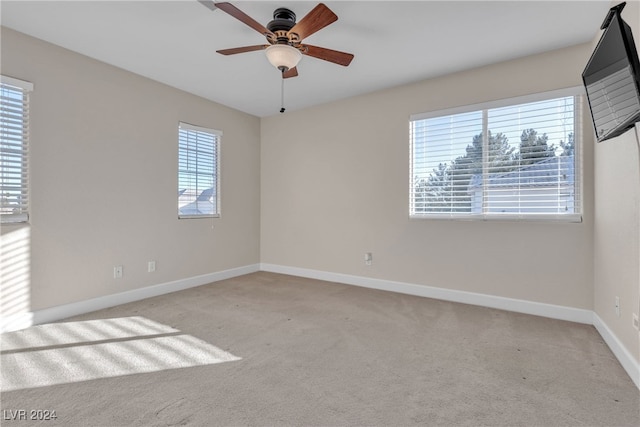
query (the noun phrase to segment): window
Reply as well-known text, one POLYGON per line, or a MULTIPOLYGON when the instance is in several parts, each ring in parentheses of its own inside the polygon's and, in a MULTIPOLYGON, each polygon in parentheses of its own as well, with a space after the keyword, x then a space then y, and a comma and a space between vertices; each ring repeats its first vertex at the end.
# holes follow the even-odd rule
POLYGON ((222 132, 216 130, 208 129, 184 123, 179 123, 179 134, 178 189, 178 218, 218 217, 220 213, 219 192, 219 154, 222 132))
POLYGON ((580 147, 579 123, 581 99, 577 88, 456 109, 412 116, 410 120, 411 158, 410 171, 410 216, 430 218, 497 219, 559 219, 581 222, 580 171, 579 151, 580 147))
POLYGON ((29 116, 29 94, 33 89, 33 84, 5 76, 1 76, 0 87, 0 218, 2 223, 19 222, 28 222, 29 197, 28 168, 29 116))

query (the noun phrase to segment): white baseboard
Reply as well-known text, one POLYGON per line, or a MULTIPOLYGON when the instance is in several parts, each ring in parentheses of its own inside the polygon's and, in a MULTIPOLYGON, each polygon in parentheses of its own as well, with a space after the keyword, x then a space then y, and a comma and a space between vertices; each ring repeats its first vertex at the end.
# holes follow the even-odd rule
POLYGON ((202 275, 137 289, 68 304, 53 307, 26 313, 22 313, 2 319, 0 326, 0 332, 6 332, 25 328, 34 325, 56 321, 77 315, 165 294, 203 285, 214 282, 247 274, 259 271, 259 264, 253 264, 245 266, 202 275))
POLYGON ((595 327, 633 381, 640 390, 640 365, 614 334, 595 312, 588 310, 488 295, 448 289, 357 276, 264 263, 260 263, 260 270, 358 286, 407 294, 503 310, 592 325, 595 327))
POLYGON ((640 364, 598 315, 594 311, 593 316, 593 325, 602 337, 630 377, 637 387, 640 389, 640 364))
POLYGON ((198 286, 259 271, 264 271, 291 275, 412 295, 497 309, 593 325, 617 358, 636 386, 640 389, 640 364, 631 354, 598 315, 594 311, 516 299, 387 280, 264 263, 260 263, 231 269, 105 296, 31 312, 14 314, 0 319, 0 332, 6 332, 25 328, 33 325, 56 321, 73 316, 198 286))
POLYGON ((0 333, 19 330, 27 328, 34 324, 33 319, 33 312, 21 312, 15 314, 0 316, 0 333))
POLYGON ((291 275, 376 289, 430 298, 522 313, 586 324, 593 324, 593 312, 589 310, 509 298, 429 286, 336 273, 270 264, 260 263, 260 270, 264 271, 291 275))

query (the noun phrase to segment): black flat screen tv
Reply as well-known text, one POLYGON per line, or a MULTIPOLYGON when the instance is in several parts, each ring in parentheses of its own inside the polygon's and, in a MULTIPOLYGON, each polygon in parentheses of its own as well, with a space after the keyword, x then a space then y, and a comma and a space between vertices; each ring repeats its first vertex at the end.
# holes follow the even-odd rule
POLYGON ((601 142, 620 135, 633 127, 636 122, 640 121, 640 66, 637 52, 630 27, 624 21, 620 14, 626 3, 621 3, 610 10, 601 27, 604 31, 582 74, 583 81, 586 91, 597 140, 601 142))

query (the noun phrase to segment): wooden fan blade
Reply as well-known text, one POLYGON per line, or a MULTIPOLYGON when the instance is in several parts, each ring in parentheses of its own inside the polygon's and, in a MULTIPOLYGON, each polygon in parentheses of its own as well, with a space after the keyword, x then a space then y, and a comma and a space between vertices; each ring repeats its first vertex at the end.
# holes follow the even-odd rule
POLYGON ((273 33, 265 27, 231 4, 227 2, 222 2, 218 3, 213 3, 217 8, 223 11, 237 19, 265 36, 269 35, 273 35, 273 33))
POLYGON ((307 37, 332 23, 338 19, 337 15, 326 6, 324 4, 320 3, 288 31, 291 33, 296 33, 299 37, 299 41, 307 37))
POLYGON ((267 49, 268 45, 252 45, 254 46, 249 46, 234 48, 219 50, 215 52, 225 55, 230 55, 248 52, 267 49))
POLYGON ((289 78, 298 76, 297 67, 294 67, 283 73, 283 78, 289 78))
POLYGON ((352 54, 315 46, 305 44, 301 50, 303 54, 327 61, 338 64, 344 66, 348 66, 351 62, 355 55, 352 54))

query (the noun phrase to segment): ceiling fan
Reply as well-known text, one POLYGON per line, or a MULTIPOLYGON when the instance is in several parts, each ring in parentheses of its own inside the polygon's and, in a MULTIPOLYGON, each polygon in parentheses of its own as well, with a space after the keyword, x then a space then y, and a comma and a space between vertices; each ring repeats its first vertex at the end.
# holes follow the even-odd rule
POLYGON ((266 55, 271 64, 282 72, 282 78, 288 78, 298 76, 297 66, 303 54, 347 67, 355 56, 352 54, 302 43, 303 39, 336 21, 339 17, 321 2, 297 23, 295 13, 286 8, 279 8, 274 11, 272 20, 265 27, 230 3, 226 2, 213 3, 215 8, 211 7, 211 2, 199 0, 203 4, 213 10, 218 9, 232 16, 265 36, 268 44, 263 44, 220 50, 216 52, 225 55, 230 55, 261 50, 266 50, 266 55))

